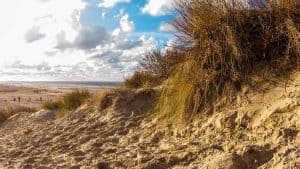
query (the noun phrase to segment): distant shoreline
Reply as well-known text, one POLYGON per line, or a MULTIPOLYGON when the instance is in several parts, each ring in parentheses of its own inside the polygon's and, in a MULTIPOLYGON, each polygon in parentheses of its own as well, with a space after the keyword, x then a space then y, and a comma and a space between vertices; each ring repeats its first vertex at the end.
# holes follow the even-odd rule
POLYGON ((0 84, 7 85, 19 86, 28 87, 37 87, 56 88, 60 88, 64 89, 73 88, 89 88, 94 89, 92 88, 99 89, 105 89, 114 88, 121 85, 122 83, 123 82, 109 81, 0 81, 0 84))

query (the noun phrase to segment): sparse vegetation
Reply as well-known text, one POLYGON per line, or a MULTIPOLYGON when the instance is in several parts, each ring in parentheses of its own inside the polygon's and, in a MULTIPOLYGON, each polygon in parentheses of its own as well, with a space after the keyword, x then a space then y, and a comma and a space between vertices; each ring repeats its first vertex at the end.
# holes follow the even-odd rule
POLYGON ((43 103, 42 108, 48 109, 51 110, 58 110, 59 113, 58 114, 59 117, 63 116, 66 111, 70 111, 75 110, 83 104, 91 97, 91 93, 87 90, 76 90, 72 92, 65 94, 61 100, 53 101, 47 101, 43 103))
POLYGON ((178 51, 173 50, 175 51, 168 50, 164 52, 162 52, 158 50, 154 50, 154 51, 146 53, 143 59, 140 61, 138 69, 140 69, 136 72, 135 72, 131 78, 126 79, 124 83, 125 87, 134 89, 152 87, 157 86, 159 85, 171 75, 178 64, 183 62, 185 58, 183 54, 178 51))
POLYGON ((4 122, 6 120, 10 117, 18 113, 23 112, 27 112, 31 113, 32 112, 36 112, 37 110, 35 108, 22 106, 14 106, 16 107, 12 107, 5 109, 0 110, 0 123, 4 122))
POLYGON ((61 101, 45 101, 44 103, 43 101, 42 108, 44 109, 53 110, 57 110, 63 107, 63 102, 61 101))
POLYGON ((91 95, 89 91, 88 90, 84 90, 80 91, 78 90, 76 90, 70 93, 65 94, 62 101, 63 103, 63 109, 68 110, 74 110, 81 106, 81 105, 89 99, 91 95))
POLYGON ((151 87, 155 86, 161 82, 161 80, 158 76, 149 74, 150 73, 144 72, 135 72, 131 78, 127 79, 126 79, 124 83, 125 87, 132 89, 136 89, 144 87, 151 87))
MULTIPOLYGON (((225 105, 233 101, 236 95, 240 90, 243 85, 247 85, 252 86, 259 81, 265 81, 281 75, 289 75, 290 72, 298 68, 300 56, 300 1, 296 0, 281 0, 257 4, 246 4, 239 1, 200 0, 182 1, 177 2, 179 16, 172 22, 177 31, 176 35, 178 37, 175 48, 180 49, 177 53, 181 56, 177 63, 167 66, 167 63, 169 54, 162 54, 158 52, 154 52, 147 55, 141 65, 142 71, 140 70, 125 82, 125 86, 136 88, 142 87, 144 83, 151 84, 156 84, 156 79, 151 77, 161 77, 164 85, 162 93, 157 105, 157 110, 162 117, 181 119, 188 119, 201 112, 212 112, 217 103, 225 105)), ((177 58, 174 55, 169 58, 177 58)))

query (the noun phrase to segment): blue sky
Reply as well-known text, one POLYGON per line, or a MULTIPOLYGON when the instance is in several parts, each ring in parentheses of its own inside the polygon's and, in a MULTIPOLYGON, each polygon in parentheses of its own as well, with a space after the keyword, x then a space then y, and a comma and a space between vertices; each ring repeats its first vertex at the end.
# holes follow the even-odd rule
POLYGON ((133 0, 129 3, 120 3, 110 9, 102 8, 99 11, 98 3, 99 5, 99 0, 87 0, 88 4, 89 4, 87 8, 82 12, 81 17, 81 23, 86 26, 96 26, 94 25, 104 26, 108 30, 112 30, 116 29, 119 25, 119 19, 115 17, 119 14, 122 10, 129 15, 130 19, 135 23, 135 33, 131 36, 135 38, 134 34, 137 35, 144 34, 148 36, 152 36, 159 40, 161 40, 165 42, 172 38, 172 33, 162 32, 159 30, 162 23, 169 23, 175 15, 173 11, 165 15, 157 16, 150 16, 152 15, 142 13, 141 10, 147 3, 147 0, 133 0), (105 13, 105 17, 101 17, 102 13, 105 13))
POLYGON ((86 10, 83 11, 82 14, 81 22, 86 26, 91 25, 102 25, 106 27, 108 29, 113 29, 117 27, 118 25, 118 20, 116 19, 111 19, 115 17, 123 8, 125 12, 128 13, 131 18, 136 23, 136 31, 139 32, 157 32, 161 23, 168 22, 171 20, 174 15, 171 14, 159 16, 152 16, 147 14, 143 14, 140 9, 145 5, 147 1, 145 0, 134 0, 130 3, 123 3, 117 4, 114 8, 110 9, 105 9, 103 8, 99 10, 98 3, 99 5, 99 0, 86 0, 89 4, 86 10), (104 12, 108 15, 105 18, 101 17, 102 12, 104 12))
POLYGON ((144 53, 157 48, 163 48, 174 38, 170 31, 173 28, 167 23, 175 16, 174 9, 173 0, 25 0, 9 0, 0 2, 0 18, 2 25, 0 28, 0 44, 2 47, 0 51, 0 81, 7 81, 14 80, 18 81, 45 80, 60 80, 76 81, 80 80, 87 81, 93 80, 106 81, 119 81, 127 77, 135 71, 139 60, 141 60, 144 53))

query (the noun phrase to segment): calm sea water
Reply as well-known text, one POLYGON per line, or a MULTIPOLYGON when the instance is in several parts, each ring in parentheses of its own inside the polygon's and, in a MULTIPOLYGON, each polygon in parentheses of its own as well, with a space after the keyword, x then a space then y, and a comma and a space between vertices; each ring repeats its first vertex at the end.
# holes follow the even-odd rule
POLYGON ((28 86, 51 87, 60 88, 113 88, 118 86, 123 82, 116 82, 98 81, 10 81, 8 82, 0 82, 0 83, 5 84, 13 85, 28 86))

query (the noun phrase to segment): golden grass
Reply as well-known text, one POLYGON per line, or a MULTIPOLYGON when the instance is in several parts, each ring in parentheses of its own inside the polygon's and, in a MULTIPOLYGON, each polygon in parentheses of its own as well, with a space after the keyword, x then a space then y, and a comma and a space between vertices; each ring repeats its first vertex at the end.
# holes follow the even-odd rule
MULTIPOLYGON (((157 104, 156 110, 160 116, 173 122, 186 120, 200 113, 211 112, 217 103, 221 102, 225 105, 231 103, 235 100, 236 93, 239 92, 243 85, 254 86, 257 82, 257 78, 261 81, 268 80, 283 75, 287 76, 293 71, 298 69, 300 54, 300 1, 296 0, 281 0, 269 2, 265 5, 261 4, 251 5, 242 4, 237 1, 215 0, 196 0, 186 1, 182 0, 177 3, 179 16, 172 22, 177 31, 176 36, 178 37, 175 48, 179 54, 184 54, 184 59, 174 65, 170 72, 166 77, 163 90, 157 104)), ((153 62, 146 63, 146 68, 150 68, 151 71, 146 71, 148 76, 152 76, 158 74, 152 72, 161 72, 161 68, 153 66, 153 62)), ((135 87, 142 87, 145 82, 150 84, 153 83, 149 77, 146 81, 140 80, 135 87)), ((135 74, 132 79, 138 79, 135 74)))
POLYGON ((161 78, 155 75, 152 75, 146 72, 135 72, 131 77, 125 80, 124 85, 126 87, 131 89, 135 89, 142 88, 146 86, 148 87, 152 87, 157 85, 161 83, 161 78))
POLYGON ((269 75, 277 76, 283 73, 288 73, 292 70, 296 69, 299 63, 299 31, 300 1, 277 1, 268 4, 269 8, 250 8, 236 2, 234 6, 230 5, 225 1, 194 0, 189 3, 183 1, 178 3, 181 16, 174 21, 174 25, 179 32, 179 40, 181 47, 185 49, 190 55, 187 55, 189 62, 194 62, 193 67, 190 72, 193 85, 192 94, 192 104, 186 104, 187 113, 191 115, 200 112, 205 112, 212 108, 217 101, 226 99, 230 104, 236 92, 240 90, 241 86, 246 84, 251 86, 256 82, 251 79, 254 76, 268 79, 273 78, 269 75), (269 71, 262 74, 270 76, 261 76, 262 70, 269 71))
POLYGON ((191 66, 191 65, 187 63, 180 66, 176 74, 168 79, 165 83, 165 86, 161 92, 155 110, 158 114, 159 118, 166 119, 168 123, 169 122, 174 123, 179 123, 183 121, 186 121, 188 117, 186 112, 189 111, 187 106, 185 106, 191 104, 192 99, 194 90, 193 82, 192 84, 190 78, 192 77, 189 73, 191 66))
POLYGON ((58 117, 62 117, 64 116, 66 112, 75 110, 88 101, 91 97, 91 93, 87 90, 75 90, 70 93, 65 94, 61 100, 53 101, 45 101, 42 106, 42 108, 50 110, 54 110, 58 111, 57 116, 58 117))
POLYGON ((126 79, 124 83, 124 86, 131 89, 147 88, 156 86, 161 85, 161 83, 173 74, 177 64, 183 63, 185 58, 183 53, 179 52, 180 51, 167 50, 163 52, 157 49, 150 52, 146 53, 141 61, 139 62, 138 71, 134 73, 131 77, 126 79))

